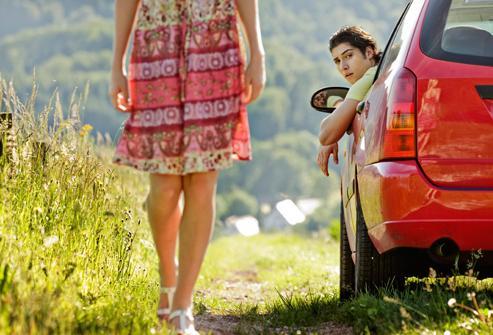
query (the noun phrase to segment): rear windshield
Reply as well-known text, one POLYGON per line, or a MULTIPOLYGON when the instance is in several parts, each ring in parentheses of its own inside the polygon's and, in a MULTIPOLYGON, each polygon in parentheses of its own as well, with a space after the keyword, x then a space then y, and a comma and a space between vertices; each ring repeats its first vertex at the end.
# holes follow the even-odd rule
POLYGON ((425 54, 433 58, 462 63, 493 66, 493 0, 443 0, 441 1, 431 0, 427 10, 425 20, 421 34, 421 48, 425 54))

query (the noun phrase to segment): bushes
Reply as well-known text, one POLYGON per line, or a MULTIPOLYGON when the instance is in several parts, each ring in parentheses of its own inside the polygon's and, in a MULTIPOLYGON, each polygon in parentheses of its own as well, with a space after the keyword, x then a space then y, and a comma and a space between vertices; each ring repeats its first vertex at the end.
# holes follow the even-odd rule
POLYGON ((246 192, 240 189, 236 188, 229 192, 220 196, 219 205, 222 209, 218 214, 218 218, 224 219, 230 216, 245 216, 247 215, 256 216, 258 212, 258 204, 256 199, 246 192))

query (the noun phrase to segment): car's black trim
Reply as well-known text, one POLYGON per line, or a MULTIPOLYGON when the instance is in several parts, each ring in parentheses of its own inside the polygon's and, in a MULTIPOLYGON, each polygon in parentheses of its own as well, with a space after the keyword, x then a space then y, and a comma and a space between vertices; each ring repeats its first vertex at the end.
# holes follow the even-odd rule
POLYGON ((383 52, 374 77, 373 81, 374 83, 379 76, 384 59, 387 54, 388 50, 392 44, 394 40, 396 33, 398 30, 401 24, 411 5, 411 1, 409 1, 406 6, 396 25, 395 25, 388 41, 383 52))
POLYGON ((447 17, 452 1, 450 0, 443 0, 439 1, 430 1, 426 12, 423 25, 420 36, 420 47, 423 53, 430 57, 435 59, 467 64, 493 66, 493 58, 482 56, 460 54, 449 52, 442 49, 442 43, 443 33, 446 23, 447 17))
POLYGON ((476 90, 477 90, 479 94, 482 99, 493 99, 493 85, 480 85, 476 86, 476 90))

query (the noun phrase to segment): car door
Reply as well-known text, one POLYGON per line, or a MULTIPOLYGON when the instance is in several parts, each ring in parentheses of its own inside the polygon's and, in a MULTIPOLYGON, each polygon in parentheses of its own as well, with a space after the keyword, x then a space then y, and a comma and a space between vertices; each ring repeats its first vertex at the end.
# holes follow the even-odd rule
POLYGON ((350 220, 353 239, 356 228, 356 211, 358 198, 356 194, 362 186, 368 192, 359 195, 362 205, 364 215, 366 222, 375 222, 376 213, 371 213, 371 208, 379 208, 371 203, 380 201, 378 185, 360 185, 357 179, 357 171, 366 165, 379 161, 382 138, 382 128, 385 124, 387 99, 393 77, 398 69, 404 62, 411 39, 414 33, 415 24, 425 3, 425 0, 416 0, 407 4, 388 42, 378 68, 375 81, 367 96, 362 109, 356 116, 353 122, 354 135, 347 148, 348 157, 346 189, 348 196, 346 211, 350 220))

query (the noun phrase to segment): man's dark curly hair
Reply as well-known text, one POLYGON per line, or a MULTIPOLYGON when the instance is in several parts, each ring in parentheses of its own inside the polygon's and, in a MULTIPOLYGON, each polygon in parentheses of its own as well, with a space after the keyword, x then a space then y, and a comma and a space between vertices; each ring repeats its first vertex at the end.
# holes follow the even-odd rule
POLYGON ((342 43, 348 43, 353 46, 357 48, 365 55, 367 47, 373 49, 375 55, 373 58, 376 64, 379 63, 382 56, 382 52, 380 52, 378 48, 377 43, 374 37, 360 27, 356 26, 344 26, 334 33, 330 38, 329 43, 329 47, 330 51, 342 43))

